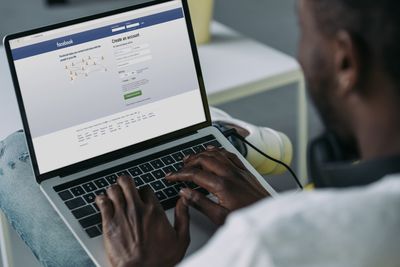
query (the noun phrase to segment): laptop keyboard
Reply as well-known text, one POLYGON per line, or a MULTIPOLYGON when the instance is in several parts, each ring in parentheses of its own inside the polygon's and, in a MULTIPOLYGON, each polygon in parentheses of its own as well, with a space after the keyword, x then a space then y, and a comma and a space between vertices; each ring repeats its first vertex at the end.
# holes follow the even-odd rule
POLYGON ((178 193, 182 187, 187 187, 208 195, 208 192, 194 183, 170 183, 164 178, 167 173, 179 171, 183 166, 183 158, 187 155, 196 154, 205 150, 208 145, 219 147, 222 145, 211 135, 204 137, 155 154, 120 166, 85 177, 54 187, 55 190, 76 219, 77 219, 90 238, 96 237, 102 235, 101 215, 95 201, 97 195, 105 194, 107 188, 116 183, 118 176, 128 176, 132 178, 137 188, 139 189, 147 185, 151 187, 161 204, 165 210, 175 207, 176 203, 179 198, 178 193))

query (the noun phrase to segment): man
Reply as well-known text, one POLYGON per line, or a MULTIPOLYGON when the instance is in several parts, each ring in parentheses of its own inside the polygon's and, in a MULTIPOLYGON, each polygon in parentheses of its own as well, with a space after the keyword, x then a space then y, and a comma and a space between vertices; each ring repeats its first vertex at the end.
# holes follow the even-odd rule
MULTIPOLYGON (((168 175, 169 180, 194 181, 214 194, 219 201, 215 203, 187 189, 181 192, 182 197, 177 204, 175 226, 170 225, 151 192, 147 190, 138 192, 127 179, 120 178, 117 186, 108 190, 108 196, 96 200, 102 211, 105 242, 111 263, 116 266, 223 266, 399 266, 400 261, 398 233, 400 228, 400 176, 390 166, 400 166, 400 104, 400 69, 398 61, 400 54, 398 43, 400 39, 400 3, 394 0, 298 0, 301 30, 300 59, 309 85, 310 93, 329 131, 335 133, 346 150, 359 156, 360 162, 356 167, 372 167, 380 170, 380 181, 366 187, 287 194, 271 200, 231 153, 210 147, 204 154, 187 158, 183 172, 168 175), (205 248, 180 264, 189 242, 187 206, 195 206, 221 228, 205 248)), ((35 186, 27 159, 26 149, 21 133, 0 144, 0 208, 4 210, 21 236, 45 266, 88 266, 93 264, 57 215, 35 186), (16 193, 12 188, 20 188, 16 193)))
MULTIPOLYGON (((174 228, 169 224, 164 213, 149 189, 138 192, 128 178, 120 178, 117 185, 108 190, 108 196, 99 197, 97 201, 102 213, 105 244, 112 266, 174 266, 182 260, 189 242, 189 230, 188 205, 194 206, 219 225, 224 225, 205 248, 181 264, 185 266, 394 266, 400 266, 400 240, 398 236, 400 229, 400 174, 393 174, 372 185, 344 190, 330 190, 286 195, 274 200, 270 199, 234 155, 210 146, 206 152, 185 159, 185 167, 181 172, 167 175, 169 181, 192 181, 207 189, 218 198, 218 204, 189 189, 183 189, 176 207, 176 218, 174 228), (230 212, 240 210, 234 214, 226 220, 230 212), (256 204, 246 209, 241 208, 256 204)), ((384 166, 375 162, 400 162, 400 45, 400 3, 395 0, 298 0, 301 32, 300 58, 309 86, 310 93, 329 131, 333 132, 347 149, 359 155, 362 165, 384 166)), ((388 169, 385 174, 392 174, 388 169)))

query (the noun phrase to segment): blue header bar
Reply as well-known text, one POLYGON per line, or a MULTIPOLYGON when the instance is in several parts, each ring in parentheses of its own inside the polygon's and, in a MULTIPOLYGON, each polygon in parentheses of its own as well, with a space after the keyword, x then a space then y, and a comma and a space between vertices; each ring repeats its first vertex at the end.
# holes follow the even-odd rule
POLYGON ((53 51, 70 47, 92 41, 128 32, 148 27, 159 24, 178 19, 183 18, 183 11, 181 7, 176 9, 170 10, 140 18, 116 24, 74 34, 27 46, 18 48, 12 50, 12 55, 14 60, 18 60, 53 51))

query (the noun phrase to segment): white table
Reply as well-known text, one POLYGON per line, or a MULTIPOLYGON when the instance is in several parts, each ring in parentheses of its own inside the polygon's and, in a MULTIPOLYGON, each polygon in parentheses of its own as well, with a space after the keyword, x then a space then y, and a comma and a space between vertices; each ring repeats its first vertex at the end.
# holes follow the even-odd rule
MULTIPOLYGON (((243 36, 221 24, 216 22, 212 24, 213 40, 210 44, 199 47, 199 53, 206 87, 210 105, 217 105, 290 84, 297 84, 298 92, 298 157, 299 163, 298 172, 303 181, 306 177, 307 120, 306 96, 303 76, 299 65, 296 60, 282 53, 243 36)), ((0 141, 16 130, 22 129, 22 125, 4 51, 4 47, 0 47, 0 141)), ((0 244, 3 260, 11 260, 8 241, 8 227, 0 213, 0 225, 3 229, 0 233, 0 244)))

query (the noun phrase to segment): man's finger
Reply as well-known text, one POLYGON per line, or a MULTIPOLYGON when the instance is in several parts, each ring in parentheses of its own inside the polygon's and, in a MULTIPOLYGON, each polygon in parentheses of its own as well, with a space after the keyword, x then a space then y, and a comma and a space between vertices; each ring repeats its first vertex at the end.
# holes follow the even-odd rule
POLYGON ((183 200, 181 197, 176 204, 175 212, 175 216, 174 227, 178 236, 179 243, 180 242, 182 242, 182 246, 186 249, 190 242, 190 235, 189 222, 190 220, 188 206, 184 204, 183 200))
POLYGON ((230 160, 238 167, 244 170, 248 170, 247 169, 243 163, 236 154, 234 154, 230 152, 225 149, 221 149, 219 152, 221 153, 230 160))
POLYGON ((232 162, 217 151, 206 151, 204 152, 190 156, 185 162, 185 167, 195 167, 200 168, 207 171, 215 174, 218 176, 226 176, 226 170, 230 169, 234 166, 232 162))
POLYGON ((192 168, 186 167, 177 173, 170 174, 165 178, 171 182, 177 182, 181 181, 192 182, 212 193, 217 193, 216 190, 220 189, 222 182, 221 178, 211 173, 197 168, 192 168))
POLYGON ((218 225, 223 225, 228 214, 228 210, 221 206, 215 203, 206 197, 202 194, 196 191, 188 189, 189 188, 185 188, 180 191, 180 195, 184 198, 187 203, 195 208, 208 217, 213 222, 218 225))
POLYGON ((126 204, 125 198, 122 191, 121 187, 118 185, 114 185, 107 189, 107 195, 112 202, 114 207, 114 212, 123 215, 125 214, 126 204))
POLYGON ((96 203, 100 210, 102 218, 103 230, 103 232, 108 226, 113 218, 114 214, 114 210, 112 202, 111 202, 107 196, 102 195, 96 197, 96 203))
POLYGON ((133 181, 130 177, 124 176, 120 176, 117 181, 121 188, 127 203, 128 210, 132 207, 134 207, 131 205, 138 205, 142 204, 142 200, 141 199, 138 191, 133 181))
POLYGON ((134 240, 141 240, 141 233, 140 231, 142 223, 141 222, 141 215, 143 204, 140 196, 138 191, 131 178, 127 176, 119 177, 117 181, 121 188, 125 198, 126 202, 126 211, 127 219, 130 225, 134 235, 134 240))
POLYGON ((149 185, 144 186, 139 192, 140 195, 143 202, 143 203, 148 204, 152 204, 159 205, 161 208, 161 205, 157 199, 153 191, 149 185))

